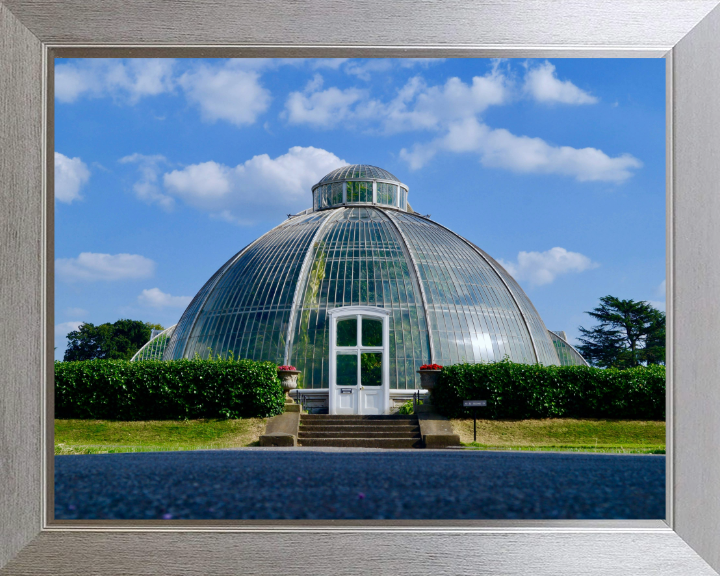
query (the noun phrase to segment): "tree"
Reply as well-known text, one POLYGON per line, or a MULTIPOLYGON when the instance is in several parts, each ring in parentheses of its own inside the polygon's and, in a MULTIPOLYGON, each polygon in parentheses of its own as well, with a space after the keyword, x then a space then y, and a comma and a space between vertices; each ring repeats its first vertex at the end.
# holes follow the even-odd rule
POLYGON ((642 364, 665 364, 665 314, 644 301, 622 300, 610 295, 600 298, 601 305, 586 313, 600 322, 598 325, 589 329, 578 327, 582 335, 579 339, 582 343, 578 349, 585 359, 594 366, 624 368, 638 366, 642 364))
POLYGON ((134 320, 122 319, 112 324, 106 323, 96 326, 91 323, 82 323, 78 329, 67 334, 68 347, 64 355, 64 361, 71 361, 101 359, 130 359, 150 338, 152 329, 162 329, 162 326, 134 320))

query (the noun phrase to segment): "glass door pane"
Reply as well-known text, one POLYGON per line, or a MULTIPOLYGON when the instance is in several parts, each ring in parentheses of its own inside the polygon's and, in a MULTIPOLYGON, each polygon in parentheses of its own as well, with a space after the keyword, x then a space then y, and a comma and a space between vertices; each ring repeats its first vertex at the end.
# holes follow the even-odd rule
POLYGON ((347 387, 357 385, 357 353, 351 354, 337 354, 336 375, 336 383, 338 387, 342 386, 347 387))
POLYGON ((355 317, 345 319, 337 321, 337 346, 357 346, 357 318, 355 317))
POLYGON ((378 387, 382 385, 382 353, 378 352, 373 352, 369 353, 361 353, 361 382, 362 386, 378 387))
POLYGON ((375 346, 379 347, 383 345, 382 337, 383 339, 383 324, 382 320, 372 318, 362 317, 362 346, 375 346))

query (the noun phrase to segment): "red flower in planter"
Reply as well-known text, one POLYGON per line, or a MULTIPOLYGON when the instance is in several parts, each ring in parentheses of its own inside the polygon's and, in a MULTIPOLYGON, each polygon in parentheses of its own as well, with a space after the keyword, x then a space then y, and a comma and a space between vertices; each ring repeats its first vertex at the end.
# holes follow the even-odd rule
POLYGON ((280 371, 297 371, 297 368, 293 366, 285 365, 281 366, 278 366, 277 370, 280 371))
POLYGON ((419 369, 422 370, 442 370, 443 366, 434 363, 432 364, 426 364, 422 365, 419 369))

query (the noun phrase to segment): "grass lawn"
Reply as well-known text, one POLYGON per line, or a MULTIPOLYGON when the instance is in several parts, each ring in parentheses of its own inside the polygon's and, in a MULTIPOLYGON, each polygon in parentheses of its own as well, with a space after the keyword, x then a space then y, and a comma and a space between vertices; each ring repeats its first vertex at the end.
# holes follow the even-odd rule
POLYGON ((231 448, 258 445, 259 437, 264 431, 267 418, 251 418, 236 420, 143 421, 132 422, 120 421, 67 419, 55 420, 55 455, 164 451, 231 448))
MULTIPOLYGON (((234 448, 258 445, 259 436, 264 432, 267 419, 254 418, 237 420, 142 421, 136 422, 93 420, 55 420, 55 455, 234 448)), ((477 443, 473 443, 473 420, 452 420, 453 428, 465 446, 471 449, 564 451, 626 453, 665 453, 665 423, 656 421, 628 421, 585 419, 552 419, 505 421, 477 420, 477 443)))
POLYGON ((501 450, 528 450, 589 452, 665 454, 665 421, 633 421, 590 419, 550 419, 528 420, 477 420, 477 442, 473 444, 473 419, 459 419, 452 421, 454 432, 460 436, 461 442, 469 448, 501 450))

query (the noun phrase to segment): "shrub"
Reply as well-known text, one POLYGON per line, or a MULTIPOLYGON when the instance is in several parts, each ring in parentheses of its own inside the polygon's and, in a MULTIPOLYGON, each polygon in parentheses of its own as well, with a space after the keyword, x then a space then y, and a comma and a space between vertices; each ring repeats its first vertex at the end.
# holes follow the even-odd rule
POLYGON ((433 393, 433 402, 440 413, 448 417, 466 417, 471 413, 462 407, 462 400, 484 399, 488 401, 488 408, 482 408, 480 414, 490 419, 569 418, 598 418, 665 420, 665 367, 656 365, 619 370, 577 366, 549 366, 518 364, 506 361, 486 364, 459 364, 443 368, 433 393))
MULTIPOLYGON (((402 415, 410 415, 414 414, 414 409, 415 411, 414 405, 412 400, 408 400, 399 407, 397 414, 402 415)), ((422 399, 417 403, 420 405, 424 404, 423 403, 422 399)))
POLYGON ((265 417, 282 413, 284 402, 284 393, 277 375, 277 366, 270 362, 195 359, 167 361, 150 360, 133 362, 122 360, 98 360, 55 363, 55 418, 109 419, 116 420, 154 420, 216 418, 265 417))

